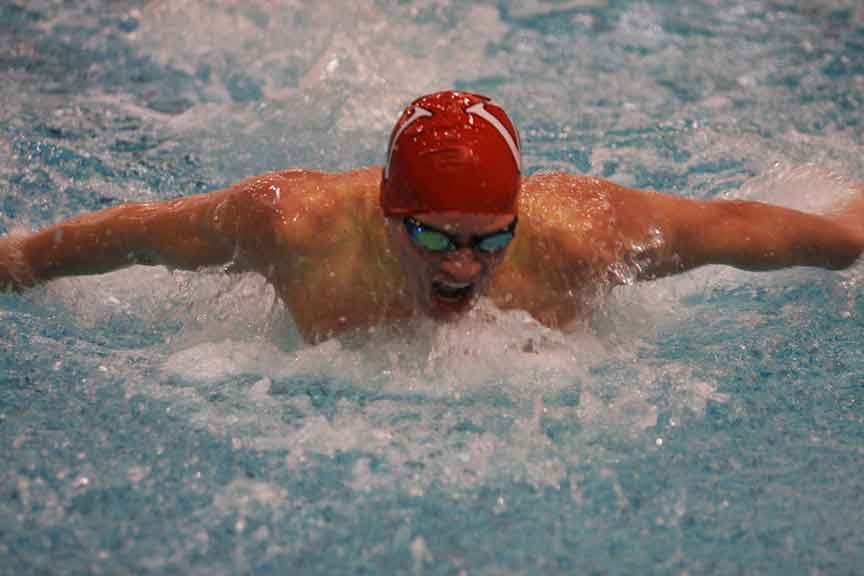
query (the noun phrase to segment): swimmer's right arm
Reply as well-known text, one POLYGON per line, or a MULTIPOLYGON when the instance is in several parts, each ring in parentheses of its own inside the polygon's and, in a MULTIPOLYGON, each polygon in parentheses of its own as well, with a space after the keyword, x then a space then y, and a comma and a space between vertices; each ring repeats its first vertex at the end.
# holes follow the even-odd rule
POLYGON ((15 234, 0 238, 0 290, 20 290, 61 276, 99 274, 137 264, 160 265, 181 269, 194 269, 231 263, 240 269, 254 268, 256 263, 249 259, 257 244, 267 243, 272 228, 268 225, 269 212, 254 201, 254 185, 241 183, 234 187, 210 193, 161 202, 126 204, 78 216, 30 234, 15 234))

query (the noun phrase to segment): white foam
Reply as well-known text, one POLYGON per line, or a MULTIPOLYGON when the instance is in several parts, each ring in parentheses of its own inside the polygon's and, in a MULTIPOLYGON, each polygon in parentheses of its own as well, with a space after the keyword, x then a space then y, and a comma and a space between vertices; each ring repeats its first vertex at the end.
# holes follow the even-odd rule
POLYGON ((216 338, 269 336, 286 345, 300 341, 273 289, 261 276, 250 274, 240 276, 225 274, 215 270, 194 272, 172 271, 160 266, 134 266, 129 268, 102 275, 62 278, 33 293, 33 298, 45 305, 61 305, 75 314, 77 322, 94 327, 103 326, 119 318, 125 318, 158 331, 174 328, 166 333, 166 340, 189 346, 200 341, 211 342, 216 338))
POLYGON ((346 347, 336 340, 286 352, 265 341, 221 340, 201 343, 169 353, 162 366, 161 382, 129 383, 130 389, 166 400, 191 424, 232 439, 236 446, 283 454, 288 468, 305 466, 312 458, 332 458, 341 453, 357 455, 350 484, 359 494, 388 487, 421 494, 434 484, 448 487, 455 495, 502 475, 540 487, 559 487, 565 482, 569 465, 597 455, 597 447, 588 448, 594 435, 626 435, 638 439, 657 424, 659 410, 684 418, 703 413, 707 402, 725 402, 714 383, 693 375, 688 367, 642 365, 633 352, 647 343, 639 337, 620 338, 611 349, 607 341, 587 333, 568 335, 544 328, 521 313, 502 313, 484 302, 463 321, 449 325, 421 324, 408 340, 379 331, 363 345, 346 347), (223 400, 207 400, 216 391, 223 400), (550 437, 549 428, 562 430, 550 437))
MULTIPOLYGON (((269 108, 284 102, 296 103, 298 94, 304 94, 307 102, 302 113, 308 123, 316 101, 325 103, 328 115, 335 114, 335 126, 344 131, 389 128, 397 111, 419 93, 453 85, 458 80, 503 71, 485 52, 487 43, 499 41, 508 30, 500 22, 497 8, 471 4, 440 16, 454 21, 452 26, 442 30, 439 22, 416 19, 417 6, 386 8, 370 0, 346 4, 339 2, 293 3, 274 11, 269 1, 257 0, 231 10, 214 9, 209 0, 197 0, 174 5, 149 4, 136 14, 141 23, 132 40, 159 61, 193 74, 205 65, 218 81, 211 82, 211 103, 201 105, 219 109, 230 108, 234 118, 244 110, 234 106, 223 85, 238 68, 261 86, 269 108)), ((267 126, 255 117, 265 109, 259 109, 245 119, 259 130, 267 126)), ((197 106, 185 114, 201 120, 197 106)))
MULTIPOLYGON (((483 82, 523 122, 526 166, 576 171, 570 152, 584 152, 593 174, 615 164, 615 181, 637 183, 646 171, 688 176, 680 195, 751 198, 812 210, 827 210, 849 196, 849 183, 833 174, 864 175, 861 134, 830 123, 825 130, 806 130, 824 113, 819 104, 803 104, 769 81, 783 63, 752 29, 732 46, 706 37, 704 47, 663 28, 665 6, 637 2, 613 11, 608 30, 557 36, 512 20, 557 14, 577 25, 594 26, 593 1, 526 2, 504 8, 489 4, 427 1, 410 3, 193 0, 181 3, 150 2, 130 14, 139 24, 127 37, 139 54, 201 79, 187 95, 192 106, 173 115, 153 111, 137 96, 98 86, 68 98, 55 120, 60 127, 88 123, 77 105, 92 105, 102 119, 121 112, 201 153, 203 176, 224 181, 282 165, 342 167, 383 160, 386 132, 402 106, 422 91, 483 82), (228 85, 238 74, 261 90, 261 100, 234 101, 228 85), (730 166, 698 171, 698 166, 720 160, 730 166)), ((362 344, 333 341, 303 348, 272 292, 260 278, 170 273, 160 268, 136 268, 100 277, 57 281, 33 297, 71 310, 75 322, 101 330, 119 318, 156 333, 158 342, 135 352, 158 376, 124 362, 124 352, 111 350, 117 361, 98 361, 107 373, 124 375, 127 392, 161 399, 175 417, 246 448, 282 455, 288 469, 346 453, 354 457, 349 485, 360 495, 393 485, 414 495, 441 484, 457 495, 502 475, 544 488, 561 487, 572 464, 603 456, 599 437, 625 436, 654 450, 653 430, 666 418, 699 418, 710 404, 730 401, 720 390, 723 377, 652 355, 656 335, 694 322, 706 307, 682 302, 730 285, 752 290, 812 278, 847 300, 852 315, 861 266, 841 275, 796 270, 767 276, 714 267, 648 285, 622 288, 595 321, 596 333, 550 331, 520 312, 501 313, 484 303, 463 321, 445 326, 420 322, 408 339, 382 329, 362 344)), ((229 485, 215 502, 220 515, 245 514, 257 505, 278 509, 285 496, 269 485, 242 482, 229 485)), ((158 192, 136 183, 76 182, 53 170, 57 185, 91 186, 120 198, 149 198, 158 192)), ((16 123, 28 106, 56 106, 54 98, 29 104, 27 91, 0 87, 7 118, 16 123)), ((734 314, 728 321, 744 330, 765 320, 759 311, 734 314)), ((41 25, 80 24, 81 14, 71 7, 41 25)), ((101 140, 63 143, 79 152, 113 143, 111 130, 101 140)), ((409 532, 399 542, 425 562, 424 545, 409 532)), ((802 85, 823 80, 815 69, 803 72, 802 85)), ((0 176, 18 172, 20 167, 2 162, 0 176)), ((807 314, 791 305, 783 314, 807 314)), ((727 312, 707 310, 713 320, 727 312)), ((571 482, 575 502, 580 490, 571 482)))

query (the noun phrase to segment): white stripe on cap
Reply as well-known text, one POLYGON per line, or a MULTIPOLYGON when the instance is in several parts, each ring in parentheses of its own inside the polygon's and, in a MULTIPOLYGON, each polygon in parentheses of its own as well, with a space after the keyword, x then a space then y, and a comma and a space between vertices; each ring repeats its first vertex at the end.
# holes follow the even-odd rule
POLYGON ((415 105, 410 116, 400 127, 391 140, 388 152, 387 162, 385 166, 384 177, 385 179, 389 178, 390 165, 391 163, 393 153, 397 142, 402 133, 408 128, 408 126, 420 118, 424 117, 433 116, 432 112, 424 108, 415 105))
POLYGON ((484 102, 479 102, 464 110, 469 114, 474 114, 482 118, 491 124, 502 136, 510 149, 517 167, 518 172, 521 174, 521 158, 518 146, 511 135, 502 122, 487 110, 485 109, 484 102))

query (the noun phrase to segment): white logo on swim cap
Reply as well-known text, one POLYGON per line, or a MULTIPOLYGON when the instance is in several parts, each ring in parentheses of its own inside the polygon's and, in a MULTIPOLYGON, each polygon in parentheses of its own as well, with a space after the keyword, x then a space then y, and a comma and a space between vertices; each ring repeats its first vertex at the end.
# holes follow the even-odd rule
POLYGON ((482 118, 491 124, 500 134, 507 144, 512 154, 517 167, 517 171, 521 174, 521 157, 518 146, 511 135, 502 122, 487 110, 485 109, 484 102, 479 102, 464 110, 469 114, 474 114, 482 118))
POLYGON ((390 166, 396 143, 403 132, 415 121, 423 117, 433 116, 432 112, 419 106, 415 105, 410 116, 408 118, 393 136, 390 142, 388 153, 387 162, 385 166, 384 178, 388 180, 389 176, 390 166))
MULTIPOLYGON (((501 121, 487 110, 484 102, 479 102, 468 107, 465 111, 468 114, 473 114, 485 120, 492 125, 505 141, 512 154, 515 163, 517 167, 517 171, 521 174, 522 170, 521 165, 521 156, 518 143, 513 138, 510 133, 501 121)), ((388 180, 392 158, 398 140, 402 133, 414 122, 424 117, 429 117, 434 115, 432 112, 420 106, 415 105, 410 116, 406 120, 399 128, 392 138, 389 145, 387 160, 384 171, 384 178, 388 180)))

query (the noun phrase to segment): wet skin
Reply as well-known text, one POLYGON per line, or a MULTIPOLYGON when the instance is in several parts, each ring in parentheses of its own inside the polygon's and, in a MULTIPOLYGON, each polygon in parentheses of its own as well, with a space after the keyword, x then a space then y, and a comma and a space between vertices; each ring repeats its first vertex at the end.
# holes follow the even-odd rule
POLYGON ((678 273, 706 264, 724 264, 750 270, 768 270, 791 266, 815 266, 836 269, 852 265, 864 248, 864 200, 853 200, 832 216, 819 216, 754 202, 732 201, 702 202, 656 192, 631 189, 604 180, 569 174, 547 174, 524 178, 518 208, 519 221, 513 243, 499 254, 483 254, 466 247, 471 238, 508 227, 513 215, 430 213, 413 215, 419 222, 454 234, 461 249, 441 255, 420 250, 411 240, 400 218, 385 218, 377 202, 382 169, 375 167, 343 173, 327 173, 292 170, 252 177, 224 190, 162 202, 118 206, 73 218, 32 234, 0 237, 0 288, 18 290, 65 275, 102 273, 134 264, 159 264, 184 270, 220 266, 227 271, 260 273, 272 284, 309 342, 401 321, 422 314, 445 322, 462 316, 481 294, 503 309, 523 309, 549 327, 565 327, 587 318, 614 286, 678 273))

